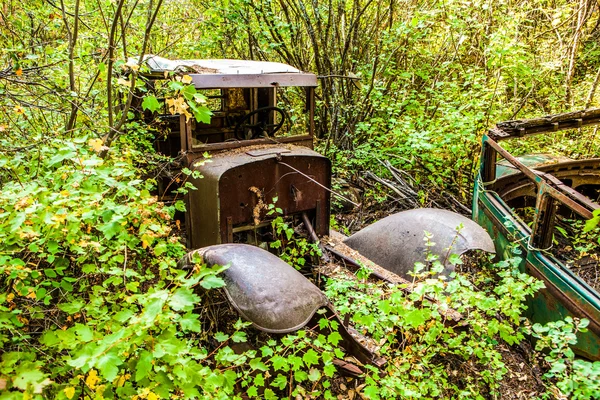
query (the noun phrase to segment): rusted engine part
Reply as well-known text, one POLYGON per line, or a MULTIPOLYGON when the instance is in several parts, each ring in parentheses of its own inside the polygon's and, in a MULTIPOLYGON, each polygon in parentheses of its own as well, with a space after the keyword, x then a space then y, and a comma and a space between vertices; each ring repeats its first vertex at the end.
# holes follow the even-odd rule
POLYGON ((416 262, 424 262, 428 252, 438 257, 445 267, 443 274, 447 275, 454 271, 454 267, 448 262, 448 257, 452 254, 460 255, 469 250, 479 249, 491 253, 495 253, 494 243, 486 231, 473 221, 461 215, 446 210, 424 208, 405 211, 387 217, 365 228, 346 239, 344 243, 382 267, 406 279, 411 279, 409 272, 413 271, 416 262), (433 236, 431 246, 427 246, 424 237, 424 232, 430 232, 433 236))
POLYGON ((202 248, 189 253, 178 263, 181 269, 191 269, 196 261, 208 265, 225 265, 229 266, 222 274, 225 284, 224 291, 229 301, 243 318, 251 322, 257 328, 268 333, 288 333, 302 328, 309 322, 319 308, 327 307, 325 315, 338 321, 340 334, 343 338, 344 347, 357 359, 364 364, 372 364, 380 368, 386 361, 374 354, 357 341, 343 324, 338 315, 323 293, 306 278, 292 267, 271 253, 254 246, 243 244, 223 244, 202 248))
POLYGON ((208 163, 194 163, 190 169, 199 172, 204 178, 190 177, 189 181, 198 189, 188 192, 187 230, 189 234, 188 247, 195 248, 216 244, 233 242, 234 233, 256 230, 257 219, 264 219, 264 208, 257 208, 261 200, 265 203, 270 203, 274 197, 278 198, 277 207, 281 209, 284 216, 297 215, 306 211, 315 217, 314 229, 318 235, 327 234, 329 227, 329 213, 330 195, 327 189, 330 185, 331 161, 312 150, 303 147, 274 145, 257 148, 244 148, 228 151, 214 155, 208 163), (253 188, 258 189, 261 193, 261 199, 253 188), (294 170, 303 171, 302 175, 294 170))

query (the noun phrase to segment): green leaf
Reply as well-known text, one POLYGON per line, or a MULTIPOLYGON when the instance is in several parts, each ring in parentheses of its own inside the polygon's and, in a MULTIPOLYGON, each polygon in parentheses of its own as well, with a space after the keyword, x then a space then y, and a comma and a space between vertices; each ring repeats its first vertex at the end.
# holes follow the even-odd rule
POLYGON ((181 94, 185 97, 186 100, 193 100, 196 93, 196 89, 195 89, 194 85, 187 85, 181 90, 181 94))
POLYGON ((164 241, 160 241, 155 247, 154 245, 154 253, 156 256, 160 256, 161 255, 167 251, 167 245, 164 241))
POLYGON ((215 339, 220 342, 223 342, 229 339, 229 336, 221 332, 217 332, 214 336, 215 339))
POLYGON ((110 381, 114 380, 117 375, 119 371, 118 366, 124 362, 117 355, 115 350, 106 353, 102 355, 96 360, 95 364, 98 369, 102 375, 106 380, 110 381))
POLYGON ((257 370, 266 371, 268 370, 268 367, 263 363, 261 359, 257 358, 253 358, 249 363, 250 367, 254 370, 259 369, 257 370))
POLYGON ((68 313, 69 314, 74 314, 80 311, 83 307, 85 305, 83 301, 79 299, 76 299, 71 302, 67 303, 62 303, 58 305, 58 308, 63 311, 68 313))
POLYGON ((145 350, 140 353, 138 361, 136 365, 136 372, 135 377, 136 383, 143 379, 147 377, 149 373, 152 369, 152 363, 153 357, 151 353, 145 350))
POLYGON ((423 310, 415 309, 410 311, 405 315, 404 319, 405 323, 415 328, 421 325, 425 322, 425 318, 423 310))
POLYGON ((274 378, 271 382, 271 386, 279 388, 281 390, 283 390, 287 385, 287 377, 281 374, 278 374, 275 379, 274 378))
POLYGON ((308 368, 312 365, 318 364, 319 360, 319 355, 316 351, 311 348, 303 355, 304 356, 302 358, 308 368))
POLYGON ((232 341, 236 342, 237 343, 246 342, 247 340, 247 336, 245 332, 241 331, 236 331, 231 337, 232 341))
POLYGON ((337 346, 339 342, 343 339, 341 335, 336 331, 333 332, 327 336, 327 339, 328 343, 333 344, 331 345, 337 346))
POLYGON ((597 227, 600 222, 600 216, 595 216, 590 219, 586 221, 583 231, 584 232, 588 232, 592 230, 597 227))
POLYGON ((171 308, 177 311, 189 311, 193 309, 196 304, 200 302, 200 297, 194 293, 191 289, 185 288, 179 288, 172 294, 170 298, 168 303, 171 308))
POLYGON ((320 371, 316 368, 312 368, 309 370, 308 379, 312 382, 316 382, 320 380, 321 376, 321 375, 320 371))
POLYGON ((200 318, 197 314, 189 313, 183 316, 179 321, 181 327, 184 332, 195 332, 199 333, 201 330, 200 318))
POLYGON ((155 96, 145 96, 143 101, 142 103, 142 107, 144 110, 148 110, 152 112, 153 112, 157 111, 160 107, 160 103, 158 101, 155 96))
POLYGON ((201 286, 206 289, 210 289, 217 288, 225 286, 225 283, 223 279, 217 276, 213 275, 209 275, 204 278, 200 283, 201 286))
POLYGON ((271 361, 274 369, 277 370, 282 370, 286 373, 289 369, 288 360, 280 355, 276 355, 271 358, 271 361))
POLYGON ((258 390, 256 386, 251 386, 246 390, 246 394, 250 397, 258 397, 258 390))
POLYGON ((74 330, 77 334, 82 342, 88 342, 94 339, 93 331, 87 325, 83 325, 83 324, 79 323, 75 324, 74 330))
POLYGON ((35 364, 27 362, 20 366, 12 383, 18 388, 24 391, 30 388, 35 393, 41 393, 44 387, 52 382, 47 378, 47 374, 41 372, 35 364))

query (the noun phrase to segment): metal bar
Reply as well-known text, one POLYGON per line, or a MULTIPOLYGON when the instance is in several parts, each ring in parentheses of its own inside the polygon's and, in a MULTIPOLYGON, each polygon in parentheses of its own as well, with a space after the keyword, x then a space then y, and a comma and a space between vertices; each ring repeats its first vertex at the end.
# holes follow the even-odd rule
POLYGON ((316 243, 321 251, 321 257, 325 263, 329 263, 330 259, 326 252, 326 250, 319 239, 311 223, 307 213, 303 211, 302 215, 302 219, 305 226, 313 243, 316 243))

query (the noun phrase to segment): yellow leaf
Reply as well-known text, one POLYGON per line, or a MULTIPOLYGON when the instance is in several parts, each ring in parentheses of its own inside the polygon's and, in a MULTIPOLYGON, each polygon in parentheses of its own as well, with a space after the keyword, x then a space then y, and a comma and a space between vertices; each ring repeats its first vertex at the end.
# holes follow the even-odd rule
POLYGON ((25 111, 23 107, 19 105, 16 105, 13 109, 13 111, 17 114, 24 114, 25 111))
POLYGON ((27 298, 36 299, 36 293, 33 291, 34 290, 30 288, 30 291, 28 295, 26 296, 27 298))
POLYGON ((152 392, 149 392, 146 398, 148 399, 146 400, 157 400, 160 398, 157 395, 152 392))
POLYGON ((67 215, 65 214, 57 214, 53 216, 52 215, 51 220, 57 223, 57 224, 61 224, 66 221, 67 215))
POLYGON ((89 141, 88 139, 88 144, 95 152, 99 152, 103 150, 107 150, 109 148, 106 146, 104 146, 103 141, 102 139, 90 139, 89 141))
POLYGON ((94 390, 99 380, 97 372, 95 369, 91 369, 85 381, 86 385, 92 390, 94 390))
POLYGON ((193 79, 192 78, 190 75, 185 75, 181 78, 181 82, 185 84, 187 84, 191 83, 193 79))
POLYGON ((75 388, 73 387, 68 387, 64 389, 64 392, 68 399, 74 398, 73 397, 75 393, 75 388))
POLYGON ((13 302, 11 301, 13 300, 15 296, 14 293, 10 293, 6 296, 6 300, 9 302, 13 302))
POLYGON ((21 77, 23 73, 22 68, 19 67, 15 72, 16 75, 20 77, 20 75, 21 77))

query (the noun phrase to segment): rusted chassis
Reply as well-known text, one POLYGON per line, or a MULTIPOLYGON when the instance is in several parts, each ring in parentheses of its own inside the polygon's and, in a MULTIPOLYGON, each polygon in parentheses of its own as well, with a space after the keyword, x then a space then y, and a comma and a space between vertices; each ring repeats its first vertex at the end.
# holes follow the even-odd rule
POLYGON ((586 112, 571 113, 528 121, 511 121, 499 124, 483 138, 481 165, 474 193, 473 218, 489 232, 495 242, 497 254, 505 258, 513 256, 510 248, 514 243, 520 248, 523 259, 520 265, 521 270, 543 281, 546 287, 528 302, 530 318, 535 322, 544 323, 561 319, 569 316, 588 319, 590 323, 588 332, 578 334, 578 342, 573 349, 579 354, 593 360, 600 360, 600 294, 547 251, 552 245, 555 221, 557 212, 589 219, 600 205, 578 192, 577 188, 590 187, 600 187, 600 159, 562 162, 535 168, 528 167, 501 147, 498 140, 574 128, 600 123, 600 109, 586 112), (511 208, 520 202, 536 205, 534 219, 531 228, 518 217, 511 208), (505 176, 499 176, 496 171, 498 154, 517 171, 505 176))

